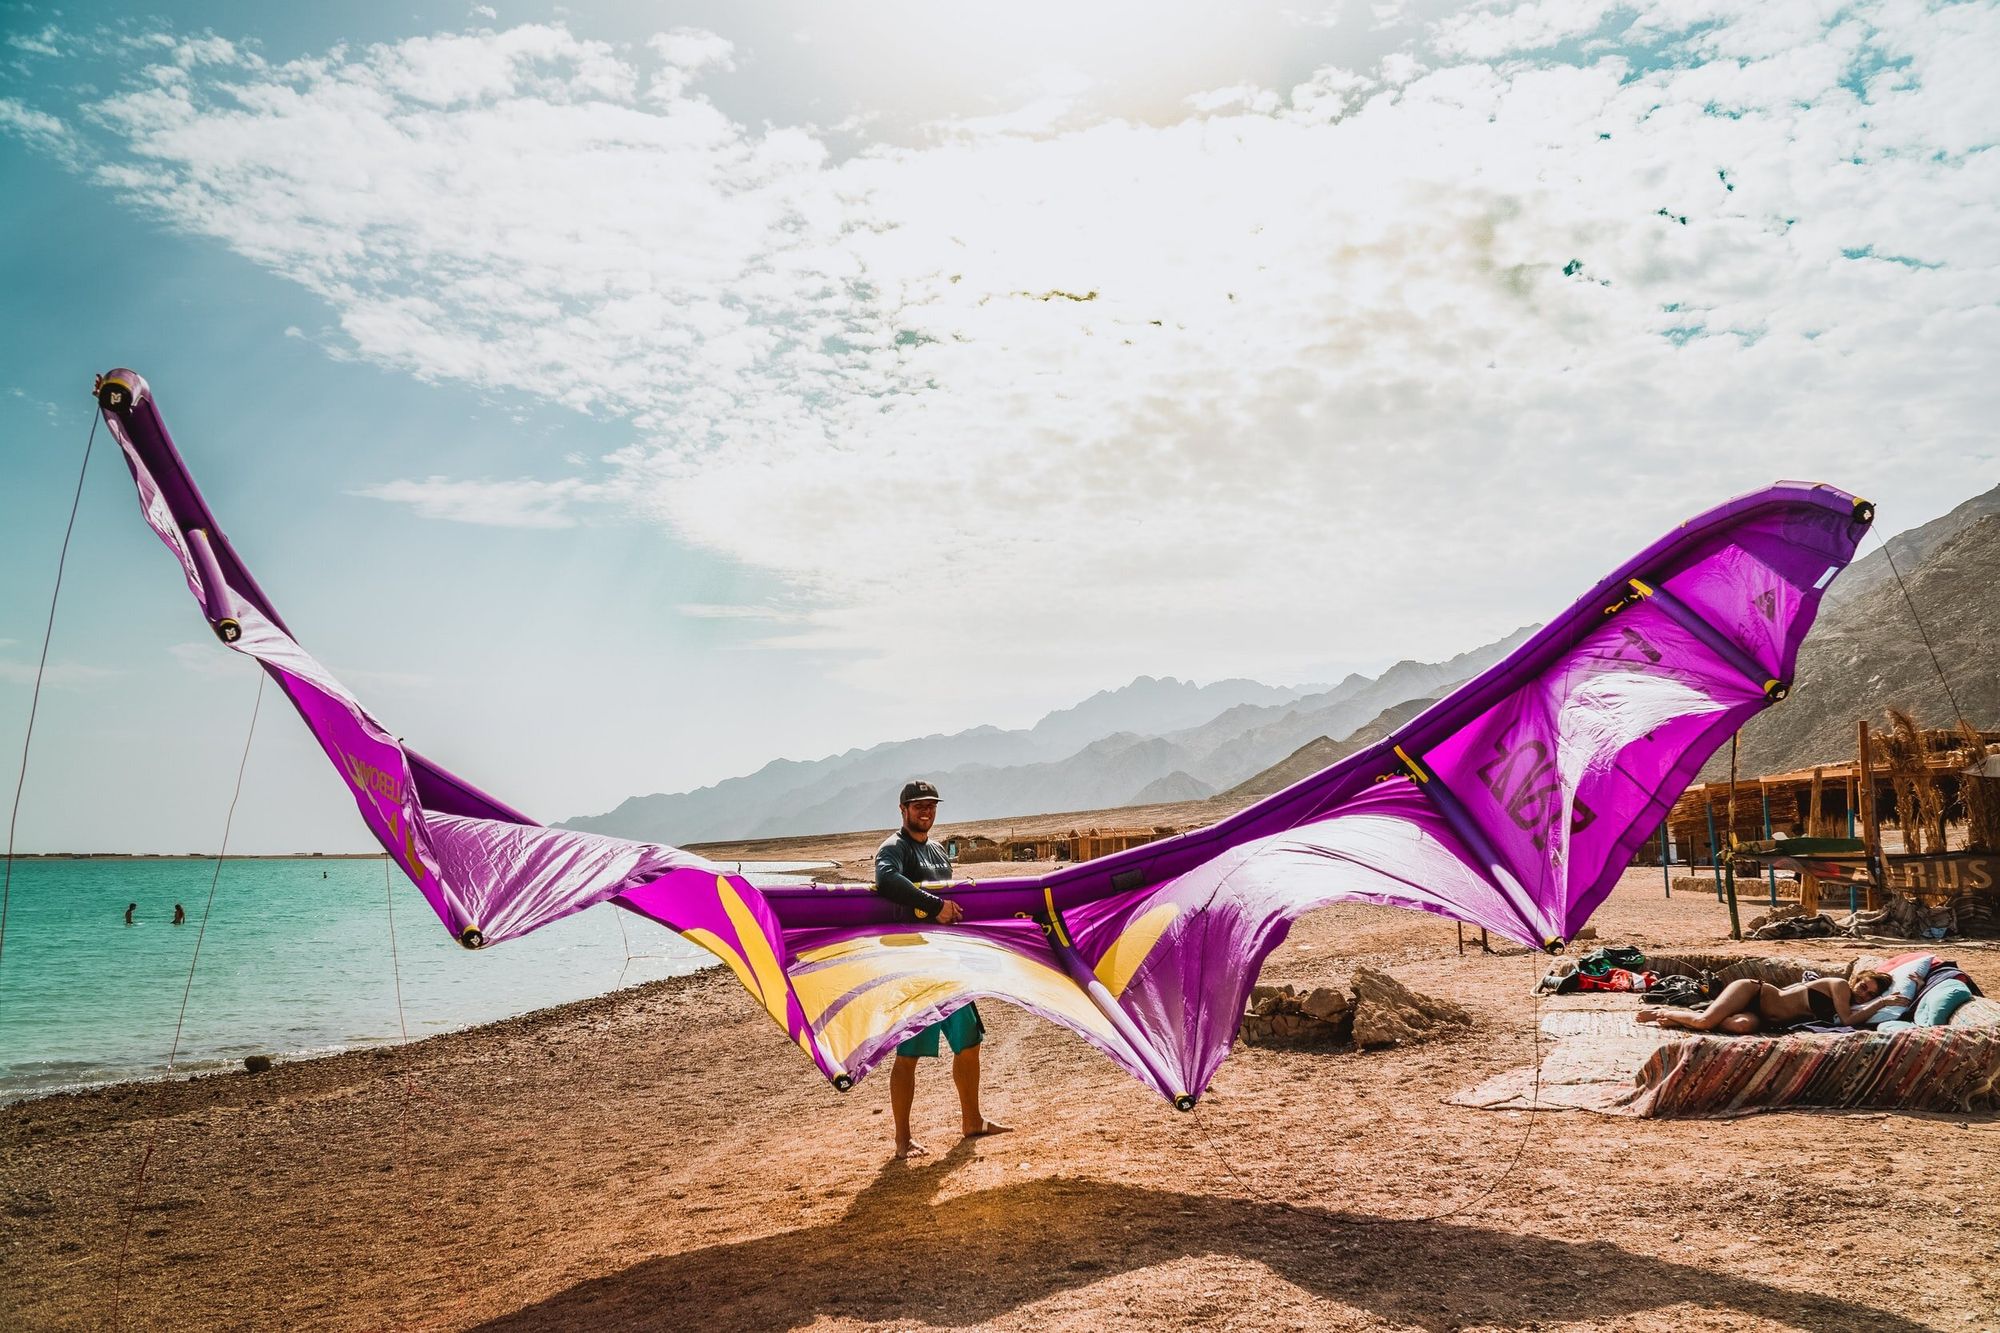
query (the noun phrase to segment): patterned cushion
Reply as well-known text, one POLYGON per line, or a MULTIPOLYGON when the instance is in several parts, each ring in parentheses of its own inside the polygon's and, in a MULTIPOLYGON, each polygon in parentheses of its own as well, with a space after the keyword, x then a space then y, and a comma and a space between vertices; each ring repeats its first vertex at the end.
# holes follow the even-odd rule
POLYGON ((1970 986, 1964 980, 1954 979, 1929 988, 1922 994, 1915 1008, 1913 1020, 1918 1026, 1940 1026, 1948 1023, 1957 1009, 1973 998, 1970 986))

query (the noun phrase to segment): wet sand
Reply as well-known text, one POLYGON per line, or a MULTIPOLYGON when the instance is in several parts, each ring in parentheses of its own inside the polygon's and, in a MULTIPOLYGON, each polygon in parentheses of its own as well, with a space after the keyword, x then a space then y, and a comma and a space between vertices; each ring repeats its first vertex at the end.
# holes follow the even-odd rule
MULTIPOLYGON (((884 1076, 835 1094, 728 976, 707 972, 404 1047, 281 1065, 270 1073, 109 1088, 0 1108, 0 1325, 9 1328, 852 1328, 856 1327, 1466 1329, 1980 1329, 2000 1326, 2000 1122, 1989 1116, 1796 1112, 1687 1123, 1443 1106, 1449 1094, 1530 1059, 1540 960, 1519 952, 1458 957, 1452 924, 1421 914, 1345 905, 1307 917, 1265 970, 1267 980, 1316 981, 1366 961, 1474 1011, 1473 1031, 1437 1044, 1370 1053, 1234 1052, 1196 1115, 1178 1115, 1073 1037, 1005 1005, 986 1005, 988 1111, 1020 1132, 958 1144, 949 1081, 938 1064, 922 1069, 917 1125, 937 1155, 912 1166, 891 1161, 884 1076)), ((1727 917, 1708 894, 1662 899, 1658 871, 1634 870, 1595 920, 1603 940, 1663 950, 1716 947, 1727 917)), ((2000 950, 1947 945, 1989 991, 2000 994, 2000 950)), ((1808 941, 1737 949, 1845 963, 1851 949, 1808 941)))

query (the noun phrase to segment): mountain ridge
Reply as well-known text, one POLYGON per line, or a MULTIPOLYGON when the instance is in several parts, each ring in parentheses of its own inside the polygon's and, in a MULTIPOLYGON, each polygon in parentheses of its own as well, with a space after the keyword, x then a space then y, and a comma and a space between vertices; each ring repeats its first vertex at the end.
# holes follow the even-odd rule
POLYGON ((566 819, 560 826, 680 845, 691 842, 832 832, 884 823, 893 817, 892 788, 911 776, 939 784, 953 818, 995 818, 1066 808, 1091 809, 1131 805, 1150 793, 1208 794, 1233 785, 1269 766, 1321 731, 1345 734, 1377 714, 1383 706, 1473 674, 1497 661, 1533 631, 1531 627, 1434 664, 1402 659, 1374 678, 1355 673, 1333 686, 1273 686, 1239 677, 1199 685, 1172 677, 1143 676, 1044 715, 1032 728, 1008 731, 988 725, 852 749, 815 760, 773 760, 752 773, 686 792, 629 798, 608 812, 566 819))

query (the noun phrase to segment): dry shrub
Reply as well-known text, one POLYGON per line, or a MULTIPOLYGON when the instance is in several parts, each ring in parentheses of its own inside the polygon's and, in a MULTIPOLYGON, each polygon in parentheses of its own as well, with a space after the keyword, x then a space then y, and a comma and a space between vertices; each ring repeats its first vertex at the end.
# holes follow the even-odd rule
MULTIPOLYGON (((2000 850, 2000 778, 1961 776, 1960 781, 1961 801, 1966 815, 1968 834, 1967 842, 1968 850, 1991 852, 2000 850)), ((1958 739, 1960 747, 1955 756, 1955 766, 1965 768, 1981 763, 1989 756, 2000 752, 2000 745, 1989 745, 1980 733, 1961 720, 1958 739)))
POLYGON ((1945 851, 1941 834, 1943 796, 1932 776, 1927 762, 1930 749, 1926 736, 1908 713, 1894 707, 1885 710, 1891 727, 1881 742, 1896 803, 1897 819, 1908 855, 1945 851))

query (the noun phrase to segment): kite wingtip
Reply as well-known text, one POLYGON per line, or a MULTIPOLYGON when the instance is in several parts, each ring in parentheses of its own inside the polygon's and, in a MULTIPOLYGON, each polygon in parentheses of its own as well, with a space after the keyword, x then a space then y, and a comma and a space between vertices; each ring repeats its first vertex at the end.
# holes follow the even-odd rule
POLYGON ((145 381, 135 373, 121 367, 95 376, 92 393, 102 410, 124 412, 133 409, 146 390, 145 381))
POLYGON ((850 1091, 855 1086, 855 1080, 849 1074, 843 1073, 832 1078, 832 1085, 836 1091, 843 1093, 850 1091))
POLYGON ((475 926, 467 925, 456 937, 459 943, 468 950, 475 950, 484 946, 486 942, 482 932, 475 926))
POLYGON ((1179 1092, 1174 1097, 1172 1103, 1176 1110, 1183 1113, 1190 1112, 1194 1109, 1196 1102, 1195 1097, 1185 1092, 1179 1092))
POLYGON ((1875 507, 1872 502, 1860 497, 1856 497, 1853 503, 1852 512, 1853 521, 1862 525, 1871 525, 1875 517, 1875 507))

